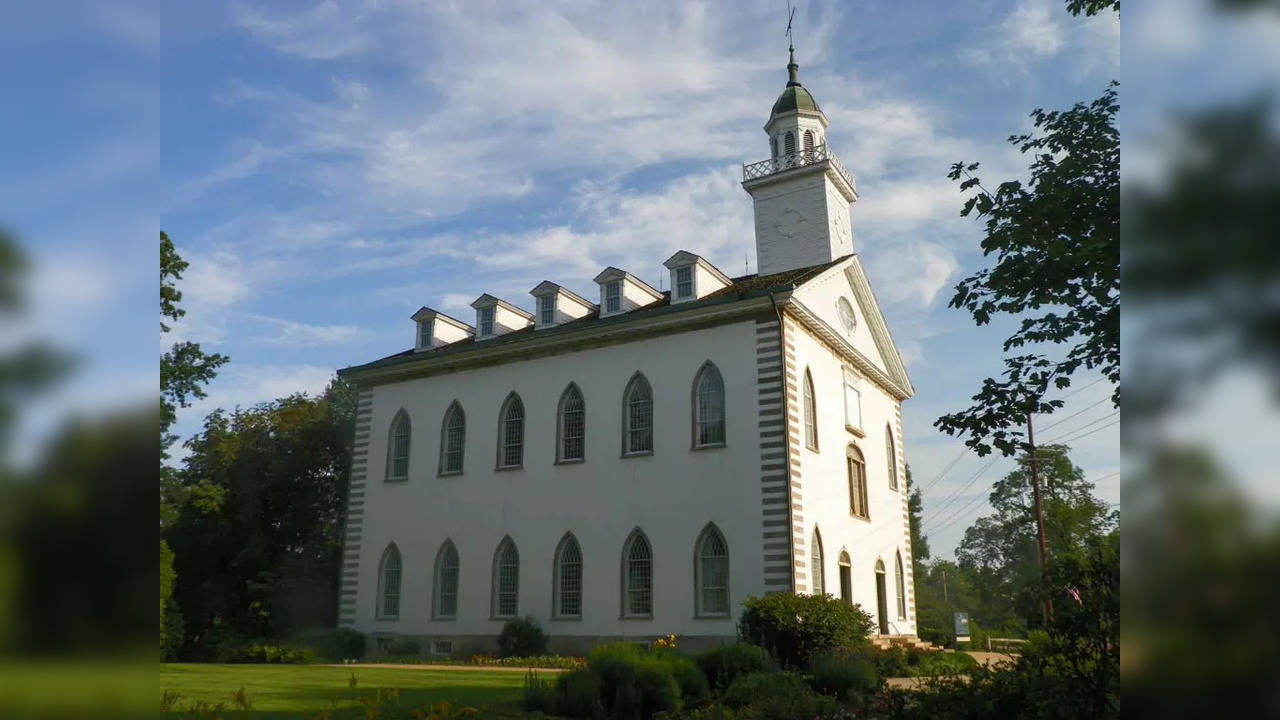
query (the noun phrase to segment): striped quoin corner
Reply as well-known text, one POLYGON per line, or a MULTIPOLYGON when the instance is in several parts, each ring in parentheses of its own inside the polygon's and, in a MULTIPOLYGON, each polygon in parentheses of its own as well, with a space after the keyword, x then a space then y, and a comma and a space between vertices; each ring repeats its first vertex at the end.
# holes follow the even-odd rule
POLYGON ((794 347, 780 338, 780 325, 775 315, 756 320, 757 380, 761 465, 763 565, 764 583, 767 592, 792 591, 796 589, 795 582, 804 578, 803 569, 793 571, 792 547, 801 533, 791 527, 793 521, 799 522, 798 458, 795 453, 799 433, 794 422, 794 413, 787 410, 795 406, 795 382, 794 347), (791 454, 791 473, 788 473, 787 454, 791 454))
POLYGON ((373 398, 371 388, 360 388, 357 393, 357 407, 343 545, 338 621, 339 626, 349 626, 356 623, 358 580, 366 485, 368 481, 368 447, 371 428, 373 398))

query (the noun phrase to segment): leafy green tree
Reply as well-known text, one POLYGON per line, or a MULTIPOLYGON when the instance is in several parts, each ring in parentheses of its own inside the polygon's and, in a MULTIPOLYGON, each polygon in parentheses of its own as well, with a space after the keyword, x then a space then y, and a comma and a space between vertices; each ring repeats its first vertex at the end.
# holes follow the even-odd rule
MULTIPOLYGON (((1029 457, 1019 457, 1017 468, 996 482, 988 498, 994 513, 980 518, 966 530, 957 551, 958 563, 972 581, 977 593, 974 616, 985 625, 996 628, 1016 617, 1030 619, 1040 617, 1037 609, 1041 593, 1037 534, 1029 469, 1029 457)), ((1042 502, 1047 550, 1050 558, 1077 556, 1115 527, 1117 516, 1107 505, 1093 496, 1093 484, 1086 481, 1082 470, 1070 462, 1065 445, 1049 445, 1037 449, 1037 463, 1042 486, 1042 502)))
POLYGON ((915 486, 909 463, 905 470, 905 478, 908 495, 908 512, 913 570, 913 575, 920 576, 924 567, 924 561, 931 557, 931 552, 927 536, 922 531, 922 517, 923 501, 920 489, 915 486))
POLYGON ((220 634, 231 637, 286 637, 303 628, 336 625, 342 536, 355 417, 355 394, 349 386, 335 379, 319 398, 298 395, 231 412, 217 410, 206 417, 202 430, 185 443, 189 452, 178 475, 184 486, 215 492, 220 499, 216 509, 203 509, 193 502, 185 503, 166 535, 174 549, 177 578, 174 593, 183 612, 188 638, 185 655, 207 658, 220 634))
MULTIPOLYGON (((189 341, 176 342, 161 356, 160 371, 160 524, 162 533, 175 519, 179 509, 190 493, 177 479, 173 469, 166 464, 168 449, 176 439, 171 430, 179 407, 187 407, 192 399, 205 397, 203 386, 213 379, 218 368, 229 360, 225 355, 204 352, 197 343, 189 341)), ((166 319, 176 323, 186 313, 179 305, 183 295, 176 285, 189 264, 180 257, 166 232, 160 231, 160 328, 162 337, 172 330, 166 319)), ((172 601, 172 585, 175 578, 172 552, 162 537, 160 541, 160 645, 162 649, 172 647, 178 642, 169 636, 182 624, 178 609, 172 601)), ((210 502, 216 503, 216 494, 211 494, 207 488, 198 488, 198 496, 203 500, 202 507, 209 507, 210 502)))

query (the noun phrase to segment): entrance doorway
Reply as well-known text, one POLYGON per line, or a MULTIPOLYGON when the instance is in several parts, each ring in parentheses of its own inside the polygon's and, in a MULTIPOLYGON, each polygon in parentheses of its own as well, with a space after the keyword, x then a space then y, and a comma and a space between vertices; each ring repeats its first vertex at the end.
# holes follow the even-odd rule
POLYGON ((884 565, 882 561, 877 561, 875 572, 875 578, 877 598, 877 610, 879 629, 880 634, 885 635, 889 634, 886 577, 884 565))
POLYGON ((840 596, 842 600, 848 603, 852 603, 851 572, 850 558, 846 552, 842 551, 839 560, 839 570, 840 596))

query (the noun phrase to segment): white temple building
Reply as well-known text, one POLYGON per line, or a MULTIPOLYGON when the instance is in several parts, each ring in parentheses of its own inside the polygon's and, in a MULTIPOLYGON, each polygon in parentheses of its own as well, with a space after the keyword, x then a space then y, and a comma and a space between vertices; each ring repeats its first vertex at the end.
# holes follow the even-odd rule
POLYGON ((772 592, 827 593, 862 606, 886 636, 916 634, 900 405, 914 392, 852 242, 849 206, 858 199, 854 180, 826 142, 827 118, 800 81, 792 52, 788 82, 765 123, 769 158, 743 166, 743 189, 753 197, 758 274, 732 278, 697 254, 677 249, 666 261, 670 291, 659 291, 623 268, 605 267, 581 295, 551 280, 530 279, 532 299, 505 299, 478 292, 474 318, 458 319, 424 306, 413 314, 413 347, 339 373, 359 390, 339 621, 382 644, 397 638, 418 638, 425 654, 491 649, 507 618, 530 615, 543 625, 554 651, 579 652, 602 640, 678 634, 686 647, 733 639, 743 599, 772 592))

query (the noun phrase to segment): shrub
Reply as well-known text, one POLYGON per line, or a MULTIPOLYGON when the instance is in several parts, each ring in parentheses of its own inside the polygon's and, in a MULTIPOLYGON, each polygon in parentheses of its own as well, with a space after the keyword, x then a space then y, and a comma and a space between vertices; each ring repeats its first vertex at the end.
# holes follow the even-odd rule
POLYGON ((810 658, 808 670, 812 687, 819 693, 832 696, 847 702, 860 703, 881 686, 882 682, 881 677, 871 659, 863 652, 837 650, 816 654, 810 658))
POLYGON ((603 684, 599 673, 584 667, 559 674, 556 685, 556 700, 557 706, 553 714, 583 720, 601 720, 607 716, 602 698, 603 692, 603 684))
POLYGON ((750 717, 760 720, 809 720, 831 710, 833 706, 831 699, 816 694, 800 676, 789 672, 758 672, 740 676, 725 690, 724 703, 733 708, 743 708, 749 706, 754 709, 750 717))
POLYGON ((312 628, 301 631, 294 636, 294 643, 299 646, 311 649, 321 660, 338 661, 354 658, 360 658, 364 656, 366 640, 364 634, 350 628, 312 628))
POLYGON ((523 618, 516 618, 509 620, 505 623, 502 631, 498 638, 500 653, 501 657, 520 656, 539 656, 545 654, 547 642, 547 637, 535 619, 530 615, 523 618))
POLYGON ((747 673, 771 670, 769 659, 761 647, 747 643, 734 643, 709 650, 697 655, 696 660, 711 687, 718 691, 723 691, 738 677, 747 673))
POLYGON ((542 678, 534 670, 529 670, 525 677, 523 692, 524 710, 532 712, 540 712, 550 715, 559 715, 558 686, 542 678))
POLYGON ((224 662, 235 663, 292 664, 300 664, 310 661, 315 655, 310 649, 269 642, 262 642, 243 645, 228 652, 224 662))
POLYGON ((779 592, 759 598, 751 597, 744 602, 744 611, 739 623, 739 631, 742 638, 765 649, 785 667, 803 667, 812 654, 838 647, 851 647, 864 643, 873 625, 871 617, 857 606, 827 595, 800 595, 779 592))
POLYGON ((672 650, 648 648, 635 643, 619 642, 596 646, 587 657, 587 667, 599 676, 601 682, 600 695, 602 705, 613 717, 630 718, 647 718, 657 712, 679 710, 682 700, 697 701, 709 694, 706 678, 692 660, 672 650))

